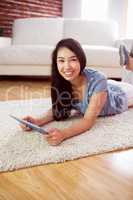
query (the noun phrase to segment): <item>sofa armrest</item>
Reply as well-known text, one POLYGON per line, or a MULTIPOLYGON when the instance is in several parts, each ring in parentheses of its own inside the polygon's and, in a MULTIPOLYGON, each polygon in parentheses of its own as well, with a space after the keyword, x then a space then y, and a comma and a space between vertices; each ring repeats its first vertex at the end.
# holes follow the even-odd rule
POLYGON ((133 45, 133 38, 122 38, 118 40, 116 40, 115 45, 115 46, 119 48, 120 45, 123 44, 126 46, 129 51, 130 51, 133 45))
POLYGON ((12 41, 13 40, 9 37, 0 37, 0 47, 10 46, 12 41))

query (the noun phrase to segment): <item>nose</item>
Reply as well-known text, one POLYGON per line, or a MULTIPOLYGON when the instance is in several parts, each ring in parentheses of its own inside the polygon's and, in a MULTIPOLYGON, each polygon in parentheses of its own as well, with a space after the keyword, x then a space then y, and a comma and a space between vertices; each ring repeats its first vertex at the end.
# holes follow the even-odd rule
POLYGON ((69 61, 65 61, 65 66, 64 64, 65 69, 70 69, 71 67, 70 62, 69 61))

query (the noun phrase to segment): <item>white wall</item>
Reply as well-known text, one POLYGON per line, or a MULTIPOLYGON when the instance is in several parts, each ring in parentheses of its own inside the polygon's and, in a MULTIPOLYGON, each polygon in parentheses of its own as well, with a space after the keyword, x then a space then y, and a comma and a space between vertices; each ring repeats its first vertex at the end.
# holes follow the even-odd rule
POLYGON ((115 20, 115 22, 116 20, 119 26, 119 33, 120 37, 124 37, 126 33, 126 28, 127 16, 128 0, 109 0, 109 4, 108 17, 115 20))
POLYGON ((83 19, 96 20, 106 20, 108 16, 108 4, 109 0, 82 0, 82 17, 83 19))
MULTIPOLYGON (((124 37, 126 34, 126 21, 127 16, 128 0, 108 0, 109 3, 108 8, 108 18, 111 19, 115 20, 118 23, 119 27, 119 33, 120 37, 124 37)), ((85 0, 63 0, 63 17, 70 18, 82 18, 82 9, 83 1, 85 0)), ((98 0, 96 1, 101 1, 102 4, 102 0, 98 0)))
POLYGON ((81 18, 82 6, 82 0, 63 0, 63 17, 68 18, 81 18))
POLYGON ((128 7, 127 22, 127 29, 126 36, 129 38, 133 38, 133 0, 128 0, 128 7))

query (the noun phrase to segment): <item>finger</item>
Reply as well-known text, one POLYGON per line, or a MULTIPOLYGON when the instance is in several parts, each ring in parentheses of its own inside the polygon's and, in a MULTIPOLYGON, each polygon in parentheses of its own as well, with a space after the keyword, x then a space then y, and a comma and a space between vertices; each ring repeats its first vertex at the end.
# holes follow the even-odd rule
POLYGON ((56 142, 57 141, 48 140, 46 141, 50 144, 55 144, 56 142))
POLYGON ((51 137, 48 137, 45 139, 49 142, 54 142, 58 139, 54 137, 55 138, 51 137))
POLYGON ((55 146, 59 144, 57 141, 48 141, 49 144, 53 146, 55 146))
POLYGON ((32 129, 28 127, 24 130, 27 131, 32 131, 32 129))
POLYGON ((44 135, 48 138, 51 138, 52 137, 54 132, 52 130, 51 133, 48 129, 47 132, 49 133, 44 135))
POLYGON ((23 130, 26 129, 26 126, 22 124, 19 124, 19 125, 23 130))
POLYGON ((22 119, 29 122, 32 122, 33 124, 34 120, 31 116, 27 116, 22 119))
POLYGON ((31 131, 32 129, 28 127, 26 127, 22 130, 27 131, 31 131))
POLYGON ((57 137, 54 136, 49 139, 52 141, 58 140, 57 139, 57 137))
POLYGON ((45 135, 45 138, 49 139, 53 138, 53 135, 49 133, 50 134, 45 135))
POLYGON ((49 128, 46 130, 50 133, 56 131, 56 128, 49 128))
POLYGON ((23 118, 22 119, 27 121, 31 119, 29 118, 31 117, 27 116, 23 118))
POLYGON ((28 127, 23 124, 19 124, 20 127, 25 131, 31 131, 32 129, 28 127))

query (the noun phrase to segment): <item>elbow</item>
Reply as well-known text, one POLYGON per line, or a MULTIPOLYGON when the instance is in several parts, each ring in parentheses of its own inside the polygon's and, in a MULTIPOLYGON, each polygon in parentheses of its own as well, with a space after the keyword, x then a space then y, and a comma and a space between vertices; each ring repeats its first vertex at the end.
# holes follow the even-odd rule
POLYGON ((96 119, 97 118, 89 119, 85 118, 83 119, 84 123, 84 126, 86 130, 88 130, 92 128, 95 123, 96 119))

